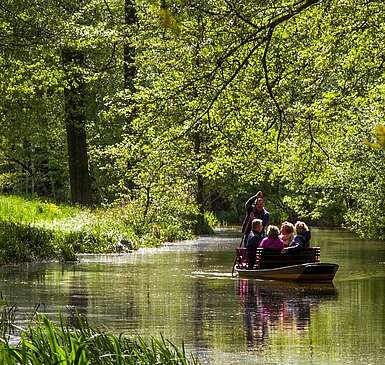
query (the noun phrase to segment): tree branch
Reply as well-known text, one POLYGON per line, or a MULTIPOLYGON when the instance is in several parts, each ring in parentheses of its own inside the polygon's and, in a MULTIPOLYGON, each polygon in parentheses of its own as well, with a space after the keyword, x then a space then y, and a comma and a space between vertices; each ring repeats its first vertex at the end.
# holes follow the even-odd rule
POLYGON ((192 124, 185 129, 182 133, 177 136, 172 138, 171 140, 178 139, 182 137, 192 129, 208 114, 215 103, 223 92, 227 87, 236 77, 242 69, 243 67, 248 61, 257 48, 264 42, 266 38, 262 38, 258 44, 254 45, 250 51, 244 59, 233 73, 231 77, 223 83, 220 89, 216 93, 205 110, 200 114, 192 124))
MULTIPOLYGON (((279 118, 280 124, 279 133, 277 139, 277 146, 278 148, 278 143, 282 130, 283 122, 285 118, 284 113, 275 97, 269 80, 267 64, 266 60, 269 46, 271 41, 274 28, 271 28, 268 33, 267 38, 267 40, 263 56, 261 61, 264 70, 265 80, 268 92, 270 97, 273 101, 279 114, 279 118)), ((266 132, 271 129, 275 123, 274 120, 271 124, 266 127, 265 132, 266 132)))
POLYGON ((308 125, 311 142, 310 140, 310 149, 311 155, 313 152, 313 143, 315 143, 317 145, 327 158, 329 164, 331 163, 330 158, 328 154, 318 141, 314 138, 312 131, 312 129, 311 124, 309 119, 308 125))

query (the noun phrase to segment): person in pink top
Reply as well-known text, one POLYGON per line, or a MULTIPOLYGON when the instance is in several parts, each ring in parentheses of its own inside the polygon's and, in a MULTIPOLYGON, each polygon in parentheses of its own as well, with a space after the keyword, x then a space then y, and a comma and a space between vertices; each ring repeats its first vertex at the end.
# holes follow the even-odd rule
POLYGON ((280 251, 284 248, 284 244, 282 240, 279 237, 280 232, 278 227, 273 225, 269 225, 267 228, 267 237, 264 238, 261 242, 259 246, 259 248, 274 250, 280 251))

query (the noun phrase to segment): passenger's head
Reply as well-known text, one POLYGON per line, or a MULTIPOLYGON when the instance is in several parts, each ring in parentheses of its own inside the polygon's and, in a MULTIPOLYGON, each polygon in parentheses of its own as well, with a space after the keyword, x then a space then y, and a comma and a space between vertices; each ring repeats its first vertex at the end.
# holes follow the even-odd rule
POLYGON ((294 232, 294 225, 291 223, 287 221, 286 221, 281 224, 280 233, 284 235, 289 234, 294 232))
POLYGON ((308 232, 309 230, 308 226, 306 225, 307 224, 301 221, 297 221, 295 224, 295 229, 297 234, 301 234, 305 232, 308 232))
POLYGON ((263 210, 264 206, 264 202, 263 198, 257 198, 255 202, 255 210, 258 211, 258 212, 263 210))
POLYGON ((262 232, 263 228, 263 223, 261 219, 254 219, 252 222, 252 230, 258 232, 262 232))
POLYGON ((279 234, 279 229, 278 227, 273 225, 269 225, 267 228, 267 236, 270 238, 278 238, 279 234))

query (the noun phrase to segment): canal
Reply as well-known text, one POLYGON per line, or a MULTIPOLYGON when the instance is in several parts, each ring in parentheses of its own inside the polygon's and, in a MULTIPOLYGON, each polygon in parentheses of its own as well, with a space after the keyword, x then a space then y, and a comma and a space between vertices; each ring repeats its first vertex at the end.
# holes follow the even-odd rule
POLYGON ((25 264, 0 268, 0 290, 7 303, 17 306, 17 322, 22 325, 38 304, 40 313, 46 313, 52 318, 58 318, 58 312, 72 320, 76 311, 86 315, 91 325, 118 333, 146 337, 162 335, 179 346, 183 342, 187 351, 193 353, 204 364, 222 365, 277 364, 385 364, 385 242, 362 240, 345 231, 313 228, 312 245, 321 246, 321 261, 338 263, 340 268, 332 285, 298 285, 239 279, 231 276, 235 248, 240 240, 238 233, 228 230, 209 237, 201 237, 197 240, 173 243, 157 249, 143 249, 127 255, 82 255, 78 263, 65 264, 55 263, 25 264))

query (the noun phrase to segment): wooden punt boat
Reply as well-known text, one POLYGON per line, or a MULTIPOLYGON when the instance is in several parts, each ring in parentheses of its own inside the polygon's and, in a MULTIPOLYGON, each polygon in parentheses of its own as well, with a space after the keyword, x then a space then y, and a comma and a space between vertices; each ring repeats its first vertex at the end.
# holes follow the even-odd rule
POLYGON ((320 263, 320 247, 313 247, 302 250, 299 250, 289 254, 285 254, 275 251, 260 249, 256 249, 255 265, 250 269, 250 259, 247 255, 247 250, 244 248, 239 248, 236 250, 237 258, 237 264, 235 268, 240 278, 252 278, 266 280, 295 281, 312 282, 331 282, 334 278, 339 266, 333 263, 320 263))
POLYGON ((268 280, 291 281, 316 282, 330 282, 333 280, 338 268, 338 264, 328 263, 305 263, 303 264, 294 265, 265 269, 250 269, 234 268, 238 273, 239 277, 246 278, 250 278, 268 280))

